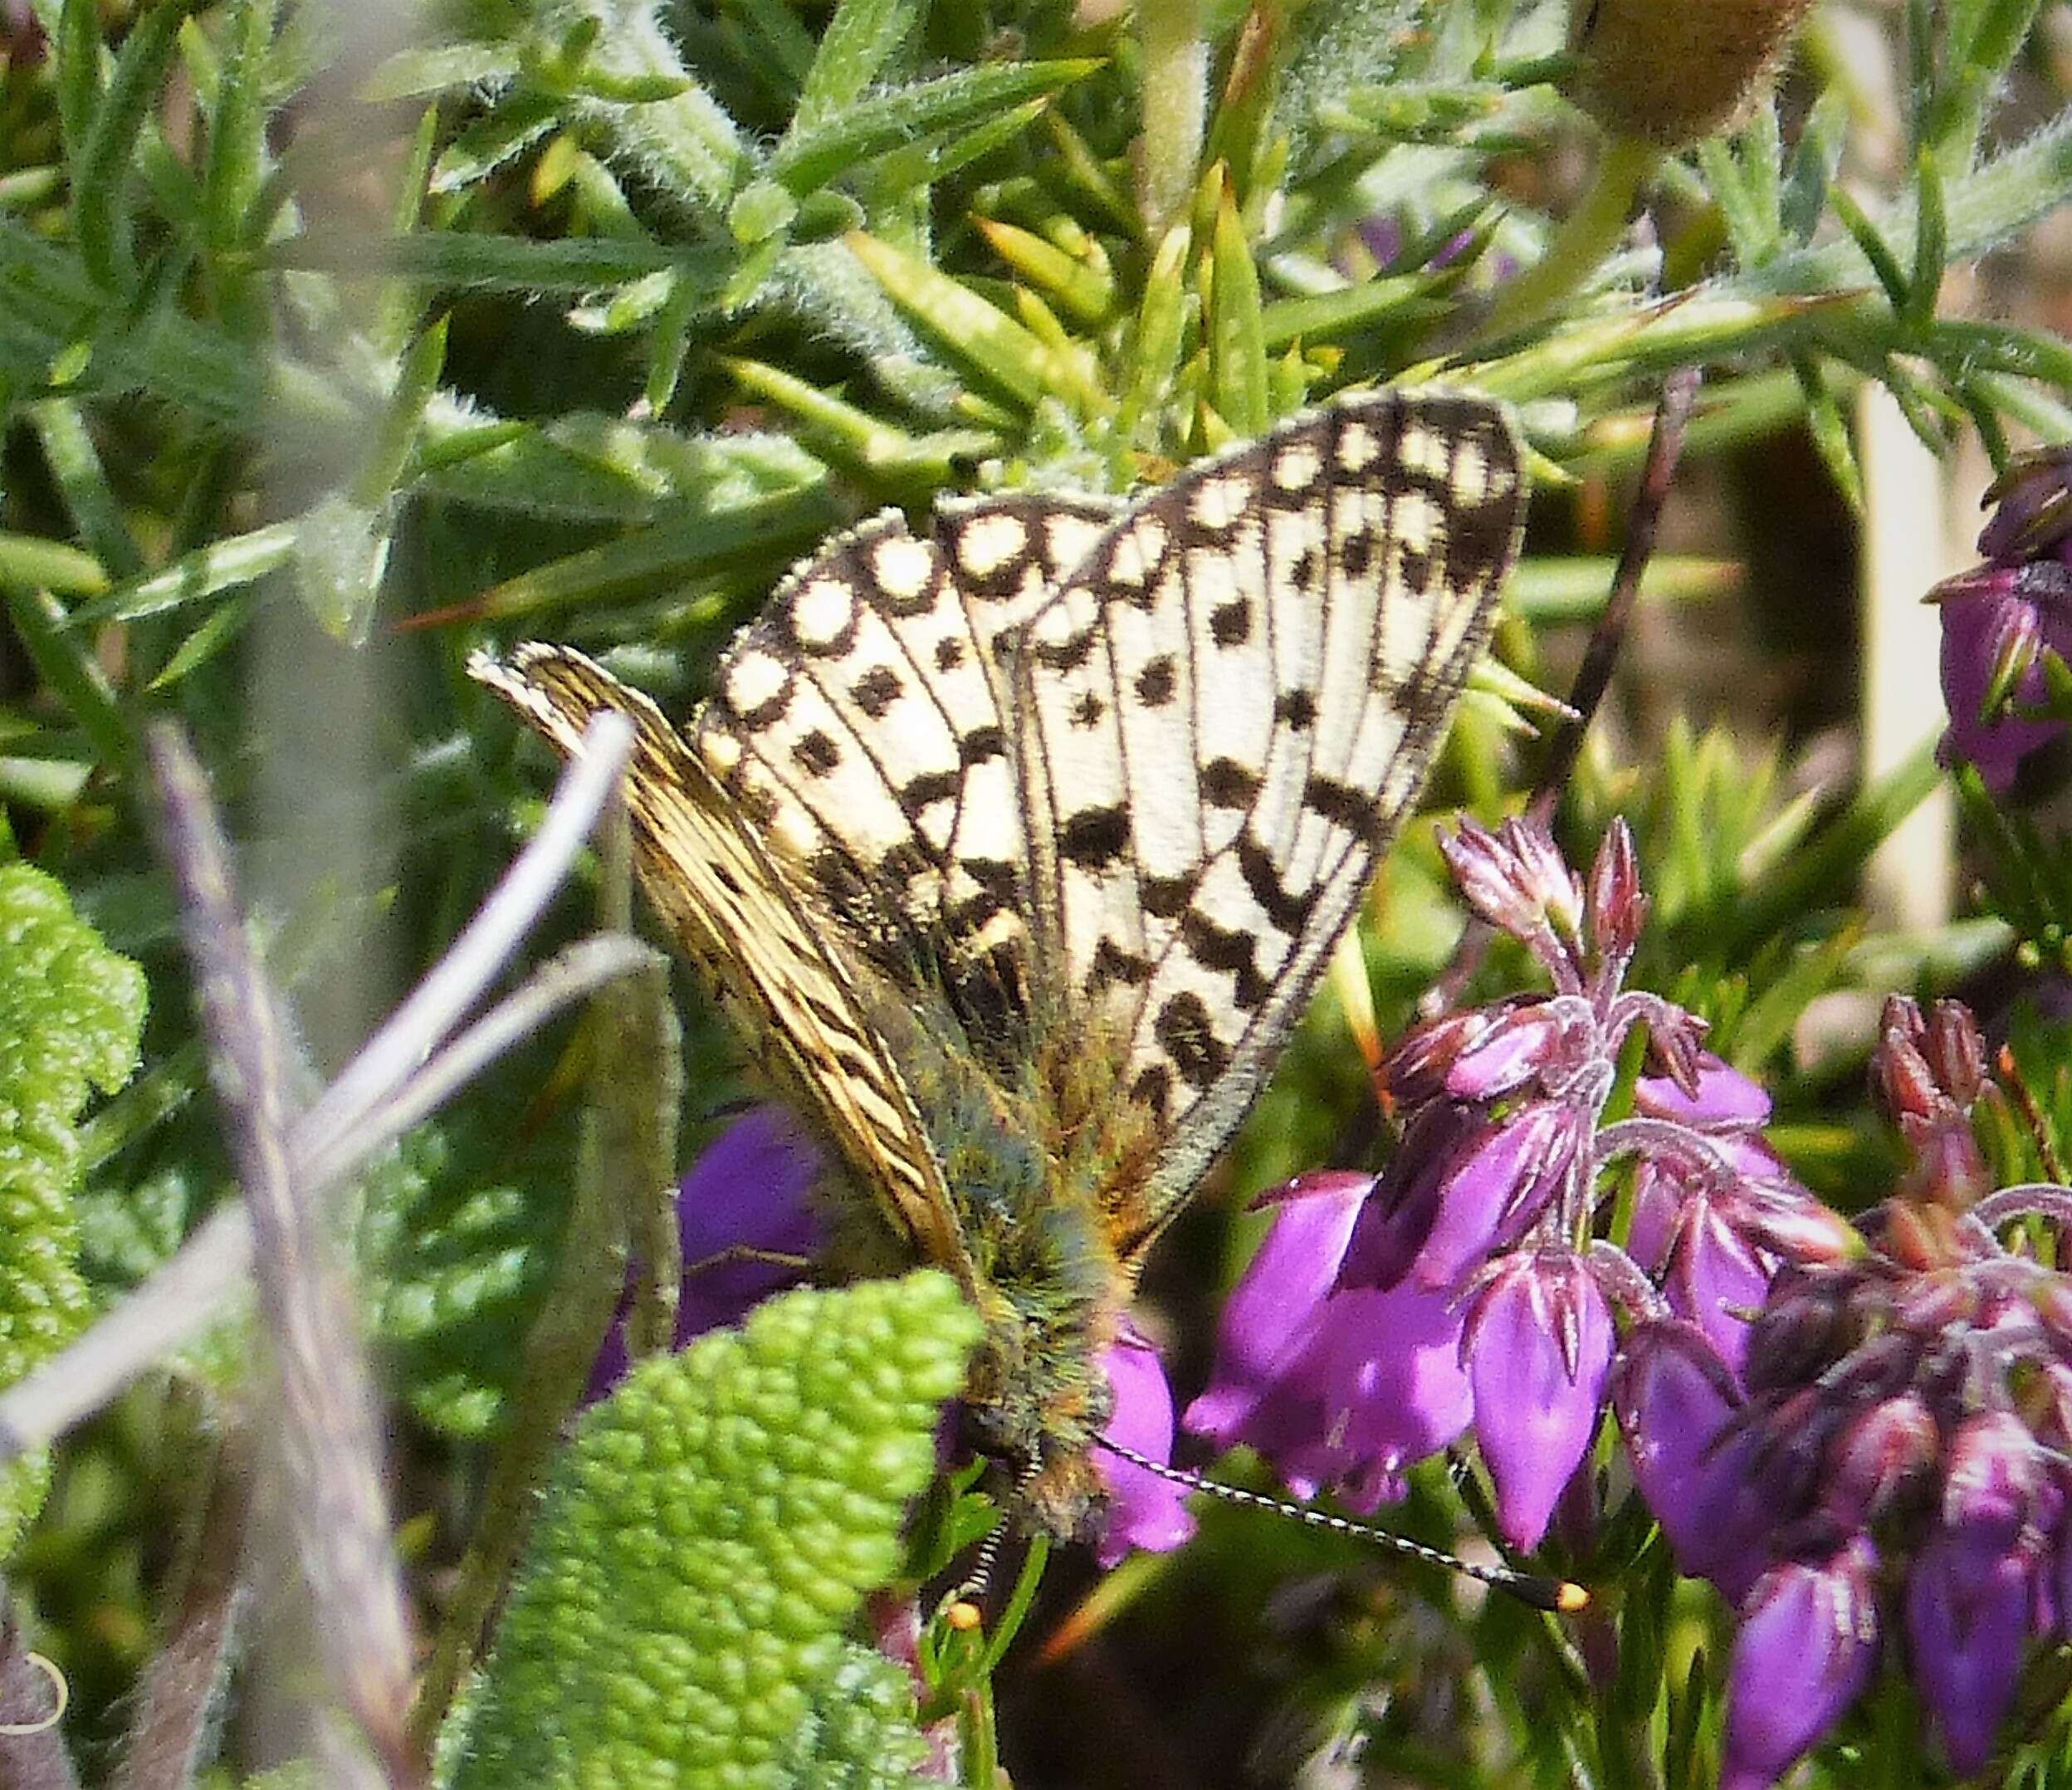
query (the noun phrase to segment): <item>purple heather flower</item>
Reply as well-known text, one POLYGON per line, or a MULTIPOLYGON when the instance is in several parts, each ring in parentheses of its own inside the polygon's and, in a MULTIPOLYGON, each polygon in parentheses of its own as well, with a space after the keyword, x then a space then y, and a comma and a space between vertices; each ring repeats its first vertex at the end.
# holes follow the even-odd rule
POLYGON ((1869 1685, 1877 1660, 1880 1625, 1874 1593, 1875 1552, 1859 1537, 1817 1564, 1786 1562, 1766 1573, 1745 1602, 1731 1665, 1719 1790, 1763 1790, 1810 1748, 1869 1685))
MULTIPOLYGON (((1133 1548, 1160 1553, 1179 1547, 1194 1534, 1196 1522, 1184 1505, 1185 1489, 1140 1467, 1097 1448, 1092 1457, 1111 1497, 1096 1555, 1102 1567, 1113 1567, 1133 1548)), ((1160 1357, 1149 1342, 1127 1328, 1100 1358, 1112 1392, 1115 1404, 1102 1435, 1150 1459, 1170 1464, 1174 1433, 1172 1397, 1160 1357)))
MULTIPOLYGON (((1616 1314, 1642 1328, 1684 1313, 1734 1351, 1781 1260, 1832 1253, 1836 1221, 1795 1186, 1758 1134, 1769 1106, 1761 1090, 1700 1049, 1701 1022, 1661 998, 1623 986, 1647 910, 1629 834, 1615 824, 1586 879, 1571 873, 1542 825, 1513 820, 1493 834, 1468 824, 1441 848, 1471 907, 1526 945, 1552 988, 1436 1019, 1406 1037, 1383 1064, 1382 1083, 1403 1127, 1400 1148, 1381 1177, 1316 1176, 1283 1192, 1275 1225, 1226 1308, 1214 1383, 1186 1413, 1186 1427, 1263 1453, 1298 1493, 1328 1485, 1362 1505, 1398 1489, 1407 1465, 1451 1441, 1473 1416, 1506 1538, 1535 1547, 1598 1430, 1617 1344, 1616 1314), (1591 1235, 1603 1208, 1600 1173, 1620 1160, 1633 1163, 1651 1237, 1640 1258, 1591 1235), (1657 1073, 1643 1080, 1631 1119, 1603 1124, 1628 1036, 1644 1028, 1657 1073)), ((1733 1377, 1697 1328, 1684 1326, 1721 1387, 1703 1433, 1657 1440, 1678 1470, 1688 1473, 1736 1401, 1733 1377)), ((1693 1547, 1760 1528, 1760 1509, 1738 1529, 1713 1520, 1693 1547)), ((1728 1460, 1708 1504, 1731 1502, 1739 1481, 1728 1460)))
POLYGON ((1273 1195, 1273 1222, 1223 1313, 1214 1378, 1183 1416, 1183 1426, 1225 1447, 1249 1445, 1277 1462, 1289 1485, 1304 1498, 1331 1486, 1356 1508, 1368 1509, 1398 1490, 1402 1467, 1447 1444, 1465 1426, 1468 1413, 1468 1381, 1459 1363, 1460 1321, 1446 1299, 1406 1285, 1390 1293, 1338 1288, 1339 1270, 1373 1177, 1327 1172, 1302 1178, 1273 1195))
MULTIPOLYGON (((820 1226, 809 1196, 824 1168, 818 1150, 783 1109, 765 1105, 743 1114, 708 1145, 679 1185, 676 1205, 683 1268, 673 1340, 678 1348, 708 1331, 735 1324, 760 1301, 802 1279, 804 1264, 821 1241, 820 1226)), ((587 1398, 602 1398, 628 1371, 624 1324, 631 1303, 630 1287, 593 1367, 587 1398)))
POLYGON ((1943 763, 1968 760, 1996 794, 2009 788, 2022 759, 2065 731, 2058 719, 2023 717, 2042 708, 2048 692, 2043 655, 2072 658, 2072 443, 2017 457, 1986 496, 2001 506, 1979 536, 1978 547, 1987 563, 1941 582, 1928 594, 1940 606, 1942 623, 1941 677, 1951 720, 1939 750, 1943 763))
MULTIPOLYGON (((1997 1227, 2072 1220, 2072 1197, 2055 1186, 1996 1189, 1972 1129, 1972 1107, 1990 1091, 1983 1042, 1963 1008, 1946 1001, 1929 1013, 1897 998, 1887 1003, 1871 1078, 1911 1157, 1894 1194, 1859 1218, 1855 1250, 1806 1253, 1781 1263, 1750 1333, 1740 1390, 1687 1329, 1672 1347, 1630 1337, 1614 1386, 1638 1481, 1685 1568, 1710 1576, 1742 1610, 1745 1651, 1760 1658, 1786 1576, 1875 1558, 1879 1572, 1848 1587, 1861 1633, 1904 1625, 1907 1664, 1954 1768, 1968 1775, 1986 1766, 2015 1700, 2028 1641, 2059 1638, 2067 1609, 2072 1352, 2072 1282, 2035 1256, 2030 1235, 2004 1247, 1997 1227)), ((1748 1717, 1734 1783, 1764 1783, 1828 1726, 1845 1700, 1811 1690, 1783 1729, 1776 1714, 1748 1717)), ((1821 1683, 1847 1687, 1850 1676, 1836 1659, 1821 1683)), ((1774 1642, 1789 1672, 1789 1643, 1774 1642)))
POLYGON ((1770 1218, 1757 1190, 1768 1183, 1792 1189, 1781 1161, 1761 1137, 1760 1127, 1770 1115, 1770 1098, 1758 1085, 1708 1052, 1695 1056, 1693 1093, 1668 1076, 1640 1078, 1635 1089, 1635 1112, 1643 1117, 1670 1121, 1703 1134, 1733 1174, 1726 1180, 1704 1174, 1693 1176, 1674 1158, 1644 1159, 1637 1164, 1633 1217, 1626 1246, 1630 1254, 1658 1279, 1670 1310, 1697 1324, 1730 1367, 1739 1373, 1746 1350, 1749 1315, 1760 1306, 1780 1254, 1761 1220, 1770 1218))
POLYGON ((1615 1340, 1610 1309, 1600 1286, 1571 1252, 1512 1256, 1499 1265, 1473 1302, 1463 1340, 1477 1415, 1478 1442, 1495 1488, 1498 1526, 1512 1544, 1525 1550, 1538 1546, 1563 1489, 1586 1454, 1596 1431, 1615 1340))
POLYGON ((1703 1334, 1687 1321, 1666 1318, 1636 1326, 1614 1365, 1611 1401, 1624 1434, 1636 1483, 1662 1529, 1682 1572, 1713 1580, 1735 1602, 1752 1587, 1766 1563, 1761 1548, 1772 1516, 1767 1494, 1751 1470, 1757 1445, 1733 1426, 1742 1400, 1732 1374, 1703 1334))
POLYGON ((1906 1580, 1906 1625, 1912 1666, 1953 1768, 1966 1777, 1982 1770, 2017 1690, 2023 1648, 2030 1626, 2034 1563, 2022 1550, 1984 1558, 1947 1530, 1929 1539, 1914 1562, 1906 1580))

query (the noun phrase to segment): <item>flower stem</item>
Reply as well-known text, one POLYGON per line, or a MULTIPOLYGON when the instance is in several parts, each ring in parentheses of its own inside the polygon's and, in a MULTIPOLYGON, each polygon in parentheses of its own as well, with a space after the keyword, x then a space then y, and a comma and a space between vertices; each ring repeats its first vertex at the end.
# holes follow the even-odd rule
POLYGON ((1587 280, 1617 245, 1640 194, 1661 159, 1660 149, 1632 138, 1607 137, 1602 144, 1591 181, 1578 206, 1556 231, 1541 260, 1503 289, 1481 335, 1486 341, 1516 333, 1545 318, 1587 280))

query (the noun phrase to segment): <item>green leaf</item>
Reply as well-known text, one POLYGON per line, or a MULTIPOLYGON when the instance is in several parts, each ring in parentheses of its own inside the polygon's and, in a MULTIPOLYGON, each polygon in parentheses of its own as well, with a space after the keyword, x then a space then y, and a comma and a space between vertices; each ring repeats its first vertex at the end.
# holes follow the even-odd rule
POLYGON ((843 239, 848 249, 880 284, 896 306, 937 339, 946 351, 1023 403, 1032 406, 1046 394, 1063 394, 1084 387, 1081 373, 1048 345, 966 286, 879 238, 858 231, 843 239))
POLYGON ((1213 404, 1236 435, 1249 438, 1262 433, 1269 421, 1266 350, 1258 278, 1234 195, 1226 183, 1217 209, 1213 235, 1214 270, 1209 325, 1213 404))
POLYGON ((1155 421, 1179 361, 1191 294, 1185 273, 1193 236, 1188 226, 1176 223, 1162 239, 1144 280, 1141 301, 1126 360, 1128 379, 1117 421, 1116 435, 1120 448, 1152 447, 1158 433, 1155 421))
POLYGON ((770 161, 770 175, 799 198, 878 155, 990 119, 1003 110, 1060 90, 1102 66, 1097 61, 1060 60, 998 65, 966 70, 858 101, 809 130, 793 130, 770 161))
POLYGON ((918 8, 916 0, 841 0, 826 27, 811 66, 806 74, 786 140, 808 134, 855 103, 872 85, 912 27, 918 8))
POLYGON ((1824 90, 1805 119, 1786 170, 1781 200, 1780 222, 1785 235, 1796 244, 1810 241, 1819 224, 1840 164, 1849 124, 1849 95, 1838 86, 1824 90))
POLYGON ((1266 135, 1288 138, 1294 151, 1290 165, 1297 164, 1325 110, 1340 103, 1356 87, 1391 85, 1400 79, 1426 31, 1430 0, 1312 0, 1302 13, 1299 43, 1282 78, 1266 135))
MULTIPOLYGON (((146 1000, 145 980, 136 965, 110 951, 75 913, 64 887, 38 869, 17 863, 0 867, 0 1385, 11 1384, 70 1340, 86 1317, 87 1304, 72 1198, 81 1169, 77 1122, 92 1089, 113 1093, 135 1069, 146 1000)), ((0 1471, 0 1553, 10 1552, 40 1502, 47 1479, 47 1460, 37 1455, 0 1471)))
POLYGON ((118 56, 112 79, 96 114, 73 179, 74 228, 85 264, 98 283, 110 289, 125 286, 134 275, 128 239, 128 179, 136 157, 138 141, 177 48, 179 29, 192 8, 191 0, 164 0, 141 11, 118 56))
POLYGON ((1089 252, 1074 255, 1035 232, 980 215, 970 220, 1002 259, 1082 324, 1097 325, 1106 320, 1114 296, 1114 281, 1104 255, 1089 238, 1089 252))
POLYGON ((711 1333, 681 1354, 650 1359, 581 1421, 548 1487, 534 1539, 462 1731, 442 1742, 451 1790, 637 1784, 701 1790, 846 1780, 804 1775, 798 1757, 805 1730, 864 1757, 913 1741, 904 1700, 888 1697, 880 1674, 871 1700, 896 1706, 859 1738, 860 1705, 844 1694, 843 1674, 859 1670, 843 1633, 865 1594, 898 1569, 902 1510, 932 1476, 938 1406, 958 1391, 980 1324, 948 1276, 927 1270, 833 1292, 799 1291, 764 1303, 740 1330, 711 1333))
POLYGON ((359 96, 363 104, 378 105, 402 99, 425 96, 454 89, 483 89, 507 81, 518 73, 520 60, 516 48, 510 44, 465 41, 404 49, 382 62, 362 86, 359 96))

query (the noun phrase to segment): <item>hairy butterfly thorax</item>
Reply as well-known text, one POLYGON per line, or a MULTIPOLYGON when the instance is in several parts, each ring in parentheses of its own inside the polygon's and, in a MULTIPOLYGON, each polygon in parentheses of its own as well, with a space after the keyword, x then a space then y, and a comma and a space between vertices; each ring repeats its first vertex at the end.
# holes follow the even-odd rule
POLYGON ((1229 1142, 1304 1006, 1378 859, 1415 800, 1516 553, 1525 498, 1515 438, 1498 406, 1458 394, 1351 394, 1183 473, 1134 503, 1024 492, 941 504, 921 533, 890 513, 833 540, 788 577, 719 665, 713 698, 682 728, 579 653, 531 643, 470 668, 565 754, 600 710, 629 713, 638 735, 627 780, 643 887, 786 1098, 822 1132, 861 1195, 842 1253, 872 1267, 919 1258, 953 1272, 987 1323, 965 1391, 971 1435, 1017 1467, 1024 1519, 1062 1536, 1082 1531, 1102 1499, 1091 1448, 1111 1406, 1099 1357, 1114 1340, 1147 1250, 1229 1142))

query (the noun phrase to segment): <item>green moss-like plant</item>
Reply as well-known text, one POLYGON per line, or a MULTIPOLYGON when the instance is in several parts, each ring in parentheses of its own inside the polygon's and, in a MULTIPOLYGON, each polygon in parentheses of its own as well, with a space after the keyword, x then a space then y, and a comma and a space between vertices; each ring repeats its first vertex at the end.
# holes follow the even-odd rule
MULTIPOLYGON (((11 1384, 71 1338, 89 1308, 72 1199, 80 1172, 77 1120, 94 1088, 112 1093, 135 1068, 147 990, 139 966, 113 951, 76 915, 64 887, 41 871, 19 863, 0 867, 0 1385, 11 1384)), ((47 1460, 37 1455, 0 1473, 0 1554, 11 1551, 40 1504, 47 1480, 47 1460)))
POLYGON ((531 1790, 724 1790, 804 1783, 867 1786, 903 1783, 921 1754, 910 1700, 844 1636, 864 1593, 897 1572, 902 1509, 932 1474, 937 1407, 958 1390, 979 1323, 947 1276, 921 1271, 838 1292, 801 1291, 765 1303, 744 1325, 645 1364, 582 1422, 556 1473, 483 1678, 441 1748, 450 1790, 525 1785, 531 1790))

